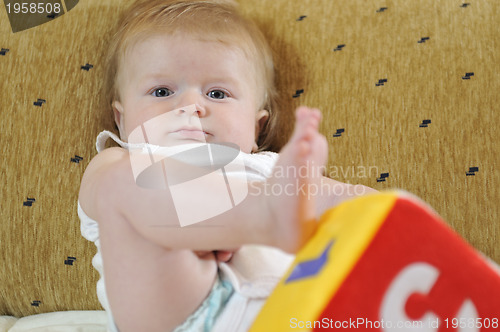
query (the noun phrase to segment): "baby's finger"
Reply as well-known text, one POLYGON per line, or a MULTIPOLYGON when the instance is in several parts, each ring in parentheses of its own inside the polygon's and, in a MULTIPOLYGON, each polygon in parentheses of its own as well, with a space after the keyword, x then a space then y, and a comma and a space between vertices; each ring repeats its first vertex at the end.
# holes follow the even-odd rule
POLYGON ((220 250, 214 252, 217 260, 219 262, 227 262, 231 259, 233 255, 233 251, 228 251, 220 250))

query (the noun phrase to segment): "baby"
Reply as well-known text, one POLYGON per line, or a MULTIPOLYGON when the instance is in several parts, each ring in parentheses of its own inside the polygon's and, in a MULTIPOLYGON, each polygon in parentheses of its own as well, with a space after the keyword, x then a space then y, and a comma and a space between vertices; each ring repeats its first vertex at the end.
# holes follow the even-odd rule
MULTIPOLYGON (((317 217, 327 209, 354 195, 352 187, 322 176, 320 171, 327 159, 327 141, 318 131, 321 115, 319 110, 303 107, 297 108, 295 128, 291 138, 278 154, 264 151, 272 141, 277 107, 271 51, 262 34, 255 25, 242 17, 232 3, 221 1, 149 0, 135 3, 127 12, 109 46, 107 91, 121 139, 107 131, 98 136, 98 153, 85 171, 80 190, 78 211, 82 222, 82 235, 96 244, 99 251, 92 262, 102 276, 97 286, 99 299, 109 315, 109 330, 124 332, 149 331, 246 331, 274 286, 285 271, 292 256, 284 254, 296 252, 315 230, 317 217), (167 158, 200 148, 217 145, 226 163, 243 162, 246 177, 237 172, 218 172, 218 177, 198 182, 195 189, 174 190, 174 185, 193 179, 204 168, 183 159, 167 158), (231 189, 230 208, 222 208, 223 199, 204 215, 204 200, 212 199, 219 180, 231 189), (109 136, 122 146, 103 149, 104 142, 109 136), (190 204, 182 214, 177 203, 178 195, 190 204), (199 216, 183 224, 181 215, 199 216), (153 164, 160 166, 145 176, 153 164), (296 172, 282 170, 305 170, 296 172)), ((360 186, 355 192, 367 193, 373 189, 360 186)), ((219 157, 210 154, 211 163, 219 157)))

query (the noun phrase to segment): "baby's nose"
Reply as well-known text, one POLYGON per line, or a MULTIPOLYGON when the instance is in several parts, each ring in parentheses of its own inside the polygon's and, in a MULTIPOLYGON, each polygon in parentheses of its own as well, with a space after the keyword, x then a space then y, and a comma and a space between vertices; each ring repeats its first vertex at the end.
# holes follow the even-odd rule
POLYGON ((189 116, 194 115, 200 117, 204 116, 206 112, 205 113, 205 109, 201 106, 197 104, 192 104, 187 106, 186 106, 176 109, 175 112, 178 115, 187 115, 189 116))

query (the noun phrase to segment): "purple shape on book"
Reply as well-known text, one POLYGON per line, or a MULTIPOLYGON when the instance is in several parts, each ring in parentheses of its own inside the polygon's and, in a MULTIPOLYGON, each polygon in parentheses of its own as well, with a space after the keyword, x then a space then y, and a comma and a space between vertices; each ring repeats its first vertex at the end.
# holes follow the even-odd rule
POLYGON ((286 283, 300 279, 313 276, 319 273, 327 261, 328 259, 328 254, 330 250, 334 243, 334 240, 331 240, 323 251, 320 256, 314 259, 297 264, 285 282, 286 283))

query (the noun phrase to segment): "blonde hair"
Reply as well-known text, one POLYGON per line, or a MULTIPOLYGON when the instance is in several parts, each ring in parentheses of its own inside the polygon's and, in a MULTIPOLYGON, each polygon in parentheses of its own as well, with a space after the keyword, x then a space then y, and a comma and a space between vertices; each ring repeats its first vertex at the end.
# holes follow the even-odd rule
POLYGON ((276 125, 276 103, 277 94, 275 85, 273 57, 271 49, 266 39, 255 23, 243 17, 238 11, 236 5, 232 1, 216 0, 142 0, 136 2, 124 13, 121 23, 110 41, 106 58, 106 73, 104 85, 104 90, 106 101, 106 108, 111 108, 113 101, 120 100, 119 90, 117 84, 117 75, 120 68, 120 62, 124 54, 139 41, 152 35, 163 34, 185 33, 207 41, 216 41, 240 49, 255 67, 256 76, 261 80, 255 83, 263 87, 263 96, 259 108, 269 110, 269 118, 260 133, 257 142, 260 151, 269 148, 273 142, 272 134, 276 125))

